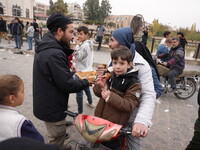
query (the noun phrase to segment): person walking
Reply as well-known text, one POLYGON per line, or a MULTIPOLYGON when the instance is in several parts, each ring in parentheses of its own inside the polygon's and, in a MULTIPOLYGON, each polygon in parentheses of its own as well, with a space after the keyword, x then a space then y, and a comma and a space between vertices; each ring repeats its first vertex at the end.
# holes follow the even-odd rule
POLYGON ((26 33, 27 34, 27 38, 29 49, 27 50, 32 50, 32 43, 34 35, 34 30, 33 23, 30 23, 30 25, 27 30, 26 33))
POLYGON ((10 44, 10 40, 8 36, 7 35, 6 21, 2 19, 4 18, 0 17, 0 43, 3 36, 7 41, 8 39, 8 44, 10 44))
POLYGON ((70 47, 70 43, 74 38, 74 27, 72 21, 67 17, 61 14, 57 13, 50 16, 47 21, 47 27, 50 32, 45 35, 41 40, 36 43, 35 53, 33 65, 33 112, 36 117, 41 120, 44 121, 47 131, 49 142, 50 143, 59 145, 60 150, 64 149, 63 148, 66 132, 66 114, 63 112, 68 109, 68 104, 69 94, 78 92, 89 86, 89 82, 85 79, 81 80, 77 77, 76 77, 75 73, 70 71, 68 60, 68 56, 72 54, 73 50, 70 47))
POLYGON ((16 46, 15 48, 21 49, 21 41, 22 27, 20 23, 19 24, 19 19, 17 18, 14 19, 14 24, 12 26, 12 34, 14 38, 16 46))
POLYGON ((39 27, 37 21, 36 23, 36 19, 33 19, 33 26, 35 31, 34 32, 34 41, 39 40, 39 27))
POLYGON ((106 30, 105 29, 103 25, 98 25, 96 30, 97 34, 96 33, 97 38, 96 36, 96 42, 98 42, 98 46, 97 50, 98 52, 101 48, 102 41, 103 39, 103 35, 106 30))

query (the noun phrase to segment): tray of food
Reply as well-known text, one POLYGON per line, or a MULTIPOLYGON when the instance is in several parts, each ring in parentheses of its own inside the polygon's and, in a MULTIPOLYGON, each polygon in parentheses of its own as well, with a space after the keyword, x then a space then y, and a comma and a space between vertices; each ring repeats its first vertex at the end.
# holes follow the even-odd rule
POLYGON ((76 74, 81 80, 86 79, 91 82, 94 82, 96 77, 96 72, 94 71, 88 71, 84 72, 77 72, 76 74))

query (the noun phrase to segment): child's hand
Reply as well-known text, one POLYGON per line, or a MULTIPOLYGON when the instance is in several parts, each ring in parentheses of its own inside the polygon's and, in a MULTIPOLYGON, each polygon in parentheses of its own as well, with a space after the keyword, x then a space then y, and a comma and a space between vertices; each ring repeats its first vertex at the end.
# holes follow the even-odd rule
POLYGON ((96 80, 96 83, 102 88, 104 88, 106 84, 106 78, 103 78, 103 76, 98 76, 96 80))
POLYGON ((101 93, 102 98, 106 100, 108 100, 106 99, 110 97, 110 92, 111 94, 110 90, 103 90, 101 93))

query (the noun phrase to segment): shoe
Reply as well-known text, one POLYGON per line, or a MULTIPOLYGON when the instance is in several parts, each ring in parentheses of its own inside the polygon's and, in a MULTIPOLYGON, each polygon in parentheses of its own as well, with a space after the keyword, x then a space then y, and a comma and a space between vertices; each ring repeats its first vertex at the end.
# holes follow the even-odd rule
POLYGON ((68 139, 69 138, 69 134, 67 133, 66 132, 65 139, 68 139))
POLYGON ((90 102, 86 102, 87 105, 92 108, 96 108, 95 107, 94 105, 89 103, 90 102))
POLYGON ((169 92, 172 93, 179 93, 179 91, 175 88, 174 88, 169 92))
POLYGON ((66 127, 69 126, 73 125, 73 122, 69 121, 66 121, 66 127))

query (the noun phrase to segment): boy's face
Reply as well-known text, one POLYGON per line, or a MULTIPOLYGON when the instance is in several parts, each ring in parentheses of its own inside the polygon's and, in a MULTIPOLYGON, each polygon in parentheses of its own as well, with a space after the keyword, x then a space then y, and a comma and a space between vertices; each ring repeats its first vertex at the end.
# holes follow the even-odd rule
POLYGON ((82 31, 81 31, 79 32, 78 33, 78 39, 81 43, 82 42, 88 39, 88 34, 86 34, 82 31))
POLYGON ((120 75, 126 74, 127 70, 131 67, 131 63, 129 63, 125 60, 122 60, 119 56, 118 60, 112 60, 112 64, 113 68, 114 71, 117 76, 120 75))

